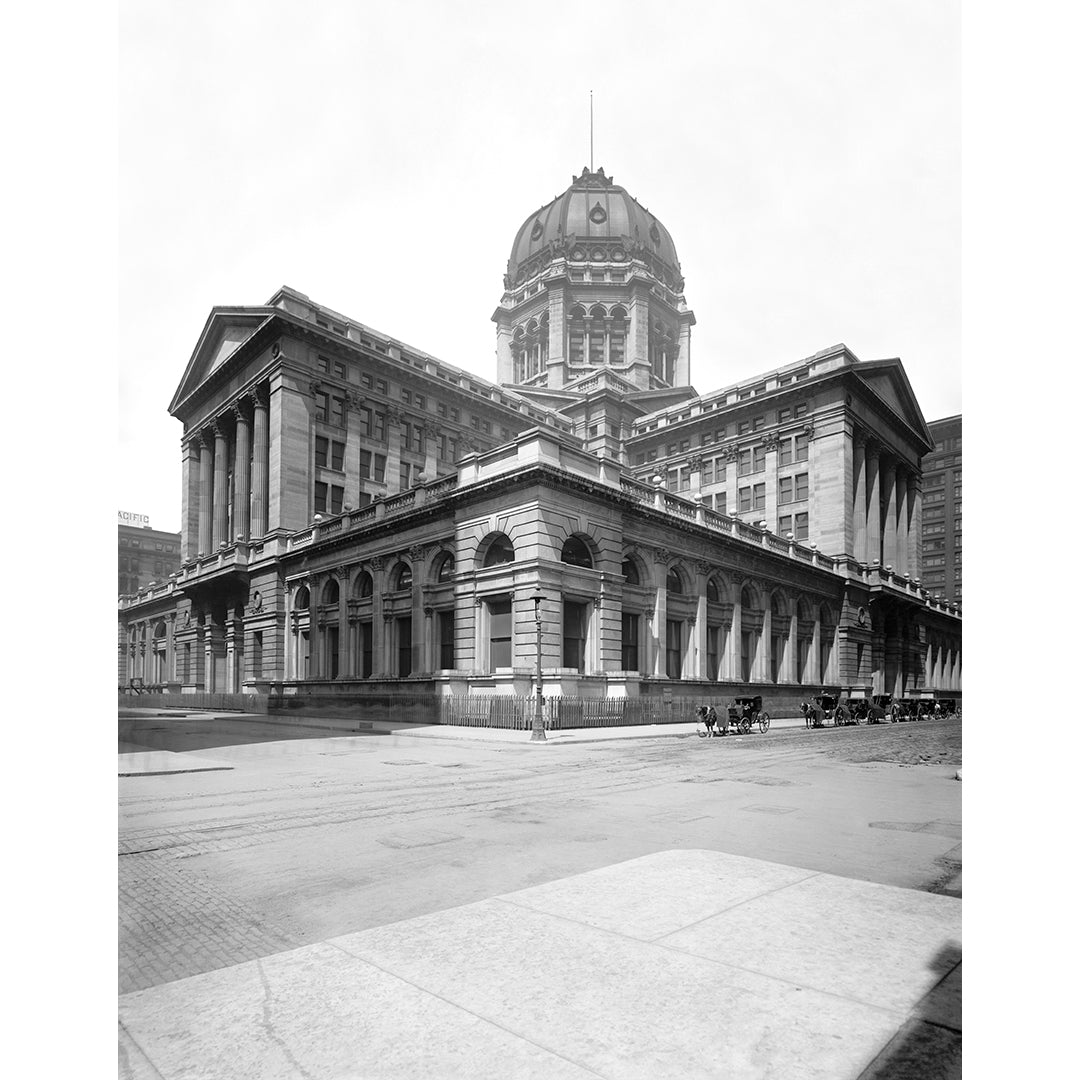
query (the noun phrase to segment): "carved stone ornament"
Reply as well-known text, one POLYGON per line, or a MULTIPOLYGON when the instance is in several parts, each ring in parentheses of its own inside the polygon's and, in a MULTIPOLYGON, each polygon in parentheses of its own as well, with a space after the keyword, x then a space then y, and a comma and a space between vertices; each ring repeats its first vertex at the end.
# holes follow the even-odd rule
POLYGON ((674 556, 668 549, 661 547, 653 548, 654 559, 658 563, 668 564, 673 560, 674 556))
POLYGON ((262 611, 262 599, 260 591, 256 591, 252 598, 251 607, 252 613, 257 613, 262 611))
POLYGON ((699 560, 695 564, 697 571, 703 575, 708 576, 713 568, 711 563, 703 560, 699 560))
POLYGON ((808 437, 812 437, 814 435, 815 429, 814 423, 811 421, 806 424, 803 429, 803 434, 808 437))
POLYGON ((411 562, 415 564, 422 561, 427 550, 427 546, 419 544, 411 547, 408 551, 408 555, 411 562))
POLYGON ((380 556, 374 556, 368 561, 372 570, 376 572, 381 572, 384 567, 384 559, 380 556))
POLYGON ((359 392, 351 390, 344 390, 344 398, 347 408, 353 411, 360 411, 364 406, 367 399, 359 392))
POLYGON ((313 380, 309 382, 309 391, 312 397, 314 397, 320 392, 322 384, 319 380, 313 380))
POLYGON ((740 449, 738 445, 734 443, 730 443, 721 447, 720 453, 726 462, 730 462, 737 459, 740 449))
POLYGON ((777 448, 779 441, 779 433, 773 430, 772 432, 766 433, 763 439, 763 445, 767 451, 775 450, 777 448))
POLYGON ((705 458, 700 454, 696 454, 687 459, 686 466, 692 471, 698 472, 702 471, 705 458))

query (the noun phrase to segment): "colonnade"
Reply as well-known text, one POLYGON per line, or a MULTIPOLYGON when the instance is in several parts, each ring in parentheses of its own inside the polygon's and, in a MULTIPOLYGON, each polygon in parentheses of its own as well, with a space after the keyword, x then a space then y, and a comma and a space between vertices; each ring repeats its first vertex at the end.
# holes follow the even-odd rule
POLYGON ((897 573, 919 577, 918 556, 918 535, 921 523, 921 493, 917 471, 882 449, 880 444, 860 433, 855 434, 853 456, 853 494, 854 558, 865 565, 877 562, 884 566, 892 566, 897 573))
POLYGON ((185 461, 185 490, 190 496, 185 523, 185 558, 212 553, 221 543, 261 537, 268 531, 269 493, 269 403, 266 388, 261 387, 242 396, 188 437, 185 461))

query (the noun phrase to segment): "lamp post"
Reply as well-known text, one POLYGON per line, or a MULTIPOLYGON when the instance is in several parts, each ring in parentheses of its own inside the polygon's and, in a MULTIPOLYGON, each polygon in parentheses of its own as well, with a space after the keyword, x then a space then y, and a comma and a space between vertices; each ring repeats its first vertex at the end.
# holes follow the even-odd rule
POLYGON ((536 693, 535 706, 533 715, 531 741, 546 741, 543 718, 543 687, 542 664, 542 624, 541 605, 545 596, 538 590, 533 596, 536 630, 536 693))

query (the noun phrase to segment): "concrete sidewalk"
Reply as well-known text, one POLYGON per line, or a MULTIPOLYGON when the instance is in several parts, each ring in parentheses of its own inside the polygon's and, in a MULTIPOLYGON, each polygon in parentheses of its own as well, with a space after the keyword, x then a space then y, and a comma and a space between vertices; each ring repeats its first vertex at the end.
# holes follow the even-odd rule
POLYGON ((714 1077, 840 1080, 908 1077, 935 1080, 960 1076, 961 901, 707 850, 667 851, 461 907, 341 937, 123 996, 119 1003, 120 1075, 123 1080, 402 1078, 665 1078, 714 1077))

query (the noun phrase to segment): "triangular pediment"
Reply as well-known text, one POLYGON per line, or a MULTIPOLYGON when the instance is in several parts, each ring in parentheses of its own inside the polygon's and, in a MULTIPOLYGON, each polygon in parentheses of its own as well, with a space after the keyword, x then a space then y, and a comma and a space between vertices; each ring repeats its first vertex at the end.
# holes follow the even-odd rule
POLYGON ((169 412, 175 414, 176 407, 191 395, 213 372, 224 365, 233 354, 249 339, 268 318, 278 313, 275 308, 215 308, 209 316, 169 407, 169 412))
POLYGON ((860 362, 854 370, 858 377, 886 406, 912 429, 927 443, 929 449, 933 448, 933 440, 920 407, 899 359, 860 362))

